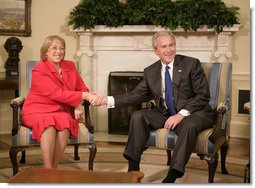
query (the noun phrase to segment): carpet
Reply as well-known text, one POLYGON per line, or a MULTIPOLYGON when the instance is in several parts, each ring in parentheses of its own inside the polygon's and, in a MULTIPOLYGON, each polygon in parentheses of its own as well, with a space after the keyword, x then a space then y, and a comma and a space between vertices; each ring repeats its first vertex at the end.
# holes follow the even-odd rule
MULTIPOLYGON (((141 183, 145 184, 154 183, 154 184, 161 183, 168 171, 168 166, 166 166, 166 151, 150 148, 145 151, 142 157, 140 169, 145 175, 141 183)), ((118 171, 123 172, 127 171, 127 161, 122 157, 123 146, 113 145, 115 146, 98 148, 97 154, 94 163, 94 170, 101 171, 118 171)), ((220 165, 220 160, 214 179, 214 183, 221 184, 239 184, 243 183, 244 167, 248 161, 244 159, 227 157, 227 161, 226 166, 229 173, 228 175, 221 174, 220 165)), ((189 161, 186 167, 185 175, 181 178, 177 179, 176 183, 183 184, 207 184, 208 180, 208 167, 206 162, 201 160, 194 154, 189 161)), ((73 147, 68 146, 60 161, 59 168, 66 169, 79 169, 88 170, 88 149, 79 148, 80 161, 73 161, 73 147)), ((5 183, 12 175, 12 166, 9 158, 8 151, 0 153, 0 182, 5 183)), ((25 166, 42 166, 42 160, 39 148, 32 148, 26 150, 26 164, 20 164, 20 167, 25 166)), ((20 159, 20 152, 19 157, 20 159)))

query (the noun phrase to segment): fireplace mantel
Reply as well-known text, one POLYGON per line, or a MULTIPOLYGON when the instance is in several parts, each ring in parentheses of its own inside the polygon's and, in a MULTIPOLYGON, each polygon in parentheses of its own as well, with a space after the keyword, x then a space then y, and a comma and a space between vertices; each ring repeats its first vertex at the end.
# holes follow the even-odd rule
MULTIPOLYGON (((94 27, 96 28, 86 30, 82 29, 74 29, 76 30, 71 29, 72 32, 77 32, 78 34, 83 33, 99 33, 97 34, 104 33, 154 33, 158 31, 165 30, 167 30, 165 28, 151 25, 125 25, 121 27, 108 27, 104 25, 98 25, 94 27)), ((188 35, 191 33, 195 33, 199 35, 199 34, 204 33, 211 33, 215 34, 215 30, 211 28, 210 30, 207 26, 202 26, 196 31, 189 31, 185 32, 182 28, 178 28, 175 30, 174 30, 170 32, 177 33, 183 33, 188 35)), ((227 27, 223 28, 223 33, 226 32, 234 33, 235 32, 239 31, 239 30, 241 26, 240 24, 235 24, 231 27, 227 27)))
MULTIPOLYGON (((157 60, 159 59, 153 52, 151 44, 151 37, 155 32, 165 30, 165 28, 148 25, 136 25, 111 28, 102 25, 98 25, 93 29, 87 30, 81 29, 71 30, 72 32, 76 32, 79 38, 79 47, 78 51, 80 72, 85 82, 91 91, 97 91, 107 96, 107 86, 109 73, 113 71, 143 71, 143 69, 157 60)), ((229 28, 224 28, 222 33, 218 34, 212 29, 206 27, 202 27, 196 31, 189 31, 185 32, 183 29, 179 29, 172 31, 176 37, 177 49, 177 53, 192 56, 198 58, 202 62, 232 62, 232 46, 233 34, 239 31, 241 24, 237 24, 229 28)), ((106 107, 100 107, 98 108, 93 108, 92 117, 97 131, 108 131, 108 115, 106 107)))

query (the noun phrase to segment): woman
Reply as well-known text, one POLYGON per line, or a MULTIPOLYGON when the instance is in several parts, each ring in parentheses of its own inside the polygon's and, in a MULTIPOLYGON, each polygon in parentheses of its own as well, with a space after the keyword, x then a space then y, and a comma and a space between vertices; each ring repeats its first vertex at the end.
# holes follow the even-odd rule
POLYGON ((25 125, 32 128, 33 138, 37 140, 40 143, 43 160, 45 168, 57 168, 58 163, 68 141, 69 137, 78 137, 78 120, 82 117, 83 113, 82 101, 86 100, 95 105, 101 104, 100 96, 95 93, 90 93, 76 69, 75 64, 71 61, 64 60, 66 45, 64 39, 58 36, 48 36, 45 40, 40 50, 41 61, 36 65, 32 71, 32 81, 30 90, 23 107, 22 112, 22 120, 25 125), (75 110, 73 114, 71 108, 75 110))

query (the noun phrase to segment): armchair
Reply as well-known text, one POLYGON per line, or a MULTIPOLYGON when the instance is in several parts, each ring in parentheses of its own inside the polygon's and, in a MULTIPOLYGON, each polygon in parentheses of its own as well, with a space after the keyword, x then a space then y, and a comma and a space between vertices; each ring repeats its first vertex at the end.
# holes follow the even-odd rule
MULTIPOLYGON (((228 124, 227 120, 229 110, 230 102, 230 91, 232 68, 232 63, 201 63, 204 70, 209 83, 210 89, 210 93, 211 97, 209 102, 212 108, 216 110, 218 115, 217 120, 213 128, 206 129, 199 134, 196 145, 195 150, 192 152, 197 154, 201 160, 206 160, 208 167, 208 171, 209 175, 208 180, 209 183, 214 183, 214 177, 215 173, 218 163, 218 152, 220 149, 221 163, 221 168, 222 174, 228 174, 225 164, 228 146, 227 132, 228 124)), ((168 158, 167 165, 170 165, 171 157, 171 150, 174 150, 176 141, 178 138, 174 132, 167 129, 162 128, 157 130, 151 130, 149 138, 147 144, 148 147, 153 147, 162 149, 166 149, 168 158)), ((149 106, 153 106, 150 103, 149 106)))
MULTIPOLYGON (((9 151, 9 155, 13 168, 13 176, 18 172, 18 167, 17 156, 18 152, 22 152, 20 163, 25 163, 25 152, 26 148, 39 146, 39 143, 35 140, 32 139, 32 130, 24 125, 21 120, 21 111, 23 104, 25 100, 25 96, 28 92, 30 87, 32 75, 32 69, 37 62, 38 61, 26 61, 26 83, 27 85, 26 90, 26 94, 17 98, 13 99, 10 104, 13 110, 13 114, 12 137, 12 145, 9 151)), ((68 145, 74 145, 74 160, 79 160, 80 158, 78 154, 79 145, 83 145, 84 147, 89 149, 89 159, 88 166, 89 170, 93 170, 93 162, 96 154, 97 148, 94 142, 94 128, 90 119, 89 106, 90 105, 88 102, 84 102, 85 118, 84 122, 80 122, 79 124, 78 137, 69 139, 68 145)))

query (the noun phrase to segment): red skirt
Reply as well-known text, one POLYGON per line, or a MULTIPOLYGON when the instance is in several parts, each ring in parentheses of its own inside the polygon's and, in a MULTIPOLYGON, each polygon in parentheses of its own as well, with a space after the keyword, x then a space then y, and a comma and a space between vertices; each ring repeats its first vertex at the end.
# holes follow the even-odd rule
POLYGON ((42 133, 44 132, 44 130, 50 126, 53 126, 56 130, 60 131, 64 129, 69 129, 70 131, 70 137, 75 138, 78 136, 78 122, 77 120, 72 118, 71 114, 65 111, 56 111, 58 112, 44 113, 38 113, 23 115, 22 117, 22 121, 25 127, 26 126, 33 129, 32 130, 32 138, 38 140, 36 141, 40 142, 42 133))

